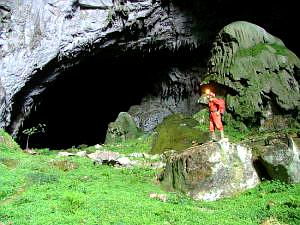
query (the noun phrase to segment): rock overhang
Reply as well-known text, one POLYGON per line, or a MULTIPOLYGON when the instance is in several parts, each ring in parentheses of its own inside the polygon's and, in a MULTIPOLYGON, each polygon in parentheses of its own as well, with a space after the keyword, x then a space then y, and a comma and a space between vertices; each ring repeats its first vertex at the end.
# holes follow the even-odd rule
MULTIPOLYGON (((227 11, 232 3, 225 4, 225 1, 219 1, 216 8, 213 3, 203 2, 203 7, 198 8, 193 6, 199 5, 196 1, 192 1, 190 6, 184 7, 189 4, 173 0, 170 6, 160 5, 159 1, 142 0, 136 1, 126 1, 126 12, 129 14, 124 17, 119 14, 121 9, 111 6, 110 0, 100 1, 93 0, 41 1, 37 4, 30 0, 20 2, 14 1, 3 1, 2 5, 5 5, 5 9, 10 15, 2 25, 1 44, 1 80, 3 88, 1 99, 3 103, 0 108, 1 120, 1 127, 15 127, 13 133, 21 126, 23 118, 29 115, 36 97, 44 91, 46 86, 66 70, 79 63, 81 58, 87 55, 93 55, 102 54, 103 50, 108 50, 121 55, 128 50, 139 51, 143 54, 155 50, 165 50, 172 54, 182 47, 187 49, 196 49, 204 45, 208 46, 212 40, 206 40, 212 37, 214 32, 239 16, 234 14, 225 19, 223 11, 227 11), (214 21, 212 15, 215 13, 221 15, 220 19, 214 21), (206 23, 213 21, 214 26, 208 28, 206 23), (17 103, 16 99, 22 95, 23 100, 17 103), (204 10, 216 9, 213 13, 204 10), (124 52, 114 52, 115 48, 124 52), (56 68, 50 72, 49 68, 56 68)), ((249 18, 253 21, 259 21, 257 16, 254 20, 246 8, 245 18, 249 18)), ((262 20, 271 21, 272 17, 267 15, 261 19, 262 24, 268 24, 262 20)), ((272 5, 270 10, 277 7, 272 5)))

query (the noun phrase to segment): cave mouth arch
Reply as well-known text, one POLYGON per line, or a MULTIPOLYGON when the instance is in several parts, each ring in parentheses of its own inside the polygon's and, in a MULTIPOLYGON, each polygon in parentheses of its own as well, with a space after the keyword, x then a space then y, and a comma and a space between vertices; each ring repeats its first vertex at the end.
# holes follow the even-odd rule
POLYGON ((21 147, 25 149, 27 136, 21 132, 42 123, 46 125, 45 133, 36 133, 29 137, 29 148, 68 149, 66 148, 77 147, 84 144, 89 146, 97 144, 104 143, 107 129, 109 123, 115 120, 120 112, 128 111, 131 106, 140 104, 143 98, 147 96, 158 96, 161 81, 168 78, 168 70, 173 66, 185 66, 194 60, 196 54, 200 52, 192 53, 189 51, 180 51, 170 54, 170 51, 158 51, 153 53, 143 54, 136 52, 127 53, 117 56, 94 56, 86 57, 79 63, 66 71, 61 73, 47 88, 39 97, 34 108, 28 117, 24 120, 23 125, 19 131, 17 136, 17 140, 21 147))

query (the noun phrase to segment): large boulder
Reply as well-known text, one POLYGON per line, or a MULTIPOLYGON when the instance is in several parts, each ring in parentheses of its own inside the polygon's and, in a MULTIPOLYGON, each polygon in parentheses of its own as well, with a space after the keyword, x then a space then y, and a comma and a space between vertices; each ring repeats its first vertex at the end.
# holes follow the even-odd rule
POLYGON ((165 169, 160 178, 162 185, 167 189, 180 191, 186 193, 196 200, 203 200, 212 201, 226 196, 230 196, 255 186, 259 183, 259 178, 253 166, 251 149, 241 145, 232 144, 228 142, 224 141, 223 142, 213 143, 207 143, 200 146, 192 147, 179 154, 174 154, 168 157, 165 169))
POLYGON ((135 122, 131 116, 126 112, 120 112, 115 122, 113 122, 109 123, 105 141, 106 144, 123 141, 136 138, 140 136, 142 133, 138 127, 137 127, 135 122))
POLYGON ((284 182, 291 183, 300 183, 300 159, 299 142, 299 138, 295 137, 291 137, 290 135, 282 134, 278 133, 278 134, 265 137, 260 140, 253 140, 251 146, 256 153, 256 165, 259 165, 258 169, 261 169, 260 174, 266 178, 280 180, 284 182))
POLYGON ((201 144, 207 142, 209 138, 208 132, 204 132, 200 130, 197 126, 199 125, 198 121, 189 116, 184 115, 179 113, 177 114, 173 114, 164 118, 161 124, 158 125, 155 130, 153 144, 151 151, 153 154, 160 153, 171 150, 182 151, 196 143, 201 144))
POLYGON ((293 117, 299 116, 300 104, 299 81, 299 75, 300 61, 298 57, 286 47, 282 41, 270 34, 265 30, 257 25, 242 21, 229 24, 222 29, 217 36, 211 51, 211 57, 208 64, 208 72, 201 85, 214 84, 218 91, 222 89, 224 95, 226 95, 227 109, 235 118, 239 118, 249 124, 264 122, 266 118, 269 119, 278 114, 288 114, 293 117))

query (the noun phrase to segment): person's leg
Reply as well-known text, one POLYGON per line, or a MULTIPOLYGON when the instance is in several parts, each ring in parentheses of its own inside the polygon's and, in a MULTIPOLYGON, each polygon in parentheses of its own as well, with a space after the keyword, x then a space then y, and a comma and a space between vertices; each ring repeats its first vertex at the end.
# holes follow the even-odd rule
POLYGON ((224 139, 224 130, 220 130, 221 138, 222 139, 224 139))
POLYGON ((222 140, 224 137, 224 130, 221 118, 221 115, 219 113, 215 112, 213 112, 212 114, 211 112, 213 122, 216 128, 220 131, 221 137, 222 140))
POLYGON ((210 123, 209 127, 210 133, 210 140, 212 141, 216 141, 215 128, 215 124, 214 124, 212 115, 210 115, 210 123))

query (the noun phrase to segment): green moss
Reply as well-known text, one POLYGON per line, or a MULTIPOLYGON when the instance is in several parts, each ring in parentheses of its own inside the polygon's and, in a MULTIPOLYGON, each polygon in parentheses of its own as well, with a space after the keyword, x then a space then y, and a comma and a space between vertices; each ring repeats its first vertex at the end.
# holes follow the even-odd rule
POLYGON ((198 128, 203 131, 207 131, 209 127, 209 113, 208 108, 207 108, 200 110, 200 111, 193 115, 193 118, 198 121, 198 123, 197 128, 198 128))
POLYGON ((165 118, 161 124, 156 128, 157 135, 155 139, 154 138, 154 143, 150 153, 160 153, 165 151, 172 150, 181 151, 189 147, 191 147, 193 142, 202 143, 206 142, 208 139, 208 132, 204 132, 194 127, 198 126, 198 121, 197 121, 191 117, 180 114, 174 114, 165 118))
POLYGON ((254 57, 260 54, 263 50, 267 50, 267 45, 263 43, 260 43, 252 47, 244 49, 238 49, 240 50, 236 53, 236 57, 245 57, 250 56, 254 57))
POLYGON ((0 129, 0 151, 14 151, 21 150, 19 145, 15 142, 11 136, 2 129, 0 129))
POLYGON ((108 127, 108 130, 106 136, 105 143, 108 144, 126 141, 129 140, 134 139, 142 135, 142 131, 138 128, 135 122, 131 116, 126 112, 121 112, 115 122, 110 123, 108 127))
POLYGON ((276 44, 270 44, 271 47, 276 50, 276 54, 279 55, 281 55, 286 56, 288 53, 287 48, 285 46, 276 44))
POLYGON ((249 57, 247 56, 255 57, 262 53, 265 49, 266 50, 270 52, 273 48, 275 54, 280 55, 286 56, 288 53, 287 49, 284 45, 280 45, 275 43, 271 44, 259 43, 252 47, 243 49, 239 49, 235 57, 249 57))

